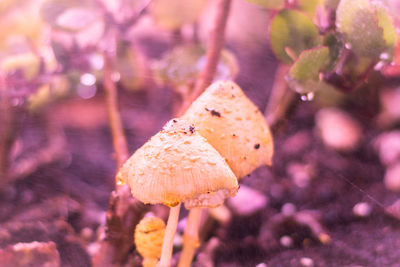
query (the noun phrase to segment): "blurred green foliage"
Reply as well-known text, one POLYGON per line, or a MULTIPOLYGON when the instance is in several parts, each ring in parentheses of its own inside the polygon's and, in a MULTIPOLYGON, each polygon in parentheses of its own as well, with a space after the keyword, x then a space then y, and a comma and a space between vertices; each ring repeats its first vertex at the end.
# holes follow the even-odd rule
MULTIPOLYGON (((14 79, 24 80, 18 90, 28 92, 29 106, 35 109, 63 96, 75 94, 83 75, 94 77, 94 87, 103 81, 104 51, 112 54, 113 80, 124 88, 135 91, 148 87, 154 78, 157 84, 170 86, 178 91, 192 86, 204 65, 206 50, 203 39, 197 37, 200 18, 207 19, 205 11, 210 12, 208 0, 117 0, 9 0, 0 2, 0 20, 3 29, 0 33, 0 70, 14 79), (154 24, 148 29, 170 37, 172 41, 168 45, 168 49, 160 58, 149 60, 136 44, 135 36, 130 33, 143 13, 154 24), (183 31, 192 30, 193 37, 177 38, 183 31), (63 94, 57 93, 57 82, 60 88, 67 87, 72 90, 59 89, 63 94)), ((246 0, 270 13, 269 38, 271 49, 279 61, 291 66, 286 78, 288 83, 294 90, 303 94, 336 88, 352 90, 365 81, 371 72, 379 72, 382 66, 391 65, 399 40, 395 25, 399 19, 399 14, 391 14, 393 7, 388 5, 389 1, 353 0, 246 0)), ((224 49, 217 70, 216 79, 232 79, 237 75, 239 68, 235 55, 224 49)))
POLYGON ((272 20, 270 27, 270 37, 271 47, 277 58, 287 64, 291 63, 294 61, 293 57, 297 57, 303 50, 312 48, 320 43, 317 27, 313 23, 308 17, 299 11, 295 10, 282 10, 272 20))
MULTIPOLYGON (((193 85, 196 78, 204 67, 206 54, 206 49, 200 45, 185 45, 181 46, 178 46, 164 55, 160 60, 156 62, 154 67, 157 81, 159 84, 171 86, 173 88, 181 88, 182 86, 193 85)), ((221 58, 216 71, 215 79, 232 79, 237 75, 239 68, 236 58, 232 53, 225 49, 221 52, 221 58)))
POLYGON ((247 0, 247 1, 268 9, 280 9, 284 7, 285 1, 286 0, 247 0))
POLYGON ((151 13, 152 17, 159 26, 164 29, 169 30, 177 30, 186 24, 194 23, 199 17, 207 2, 206 0, 189 0, 191 1, 183 0, 153 0, 151 7, 151 13))
MULTIPOLYGON (((399 38, 395 25, 395 17, 390 13, 391 9, 387 1, 357 0, 297 0, 293 1, 283 1, 283 5, 270 22, 270 42, 272 50, 278 59, 285 64, 291 65, 287 78, 290 86, 296 91, 304 94, 325 88, 327 86, 320 86, 322 82, 331 84, 331 86, 349 90, 359 87, 372 71, 378 71, 385 65, 390 63, 394 55, 394 48, 399 38)), ((273 5, 276 1, 248 1, 263 6, 269 3, 273 5)))

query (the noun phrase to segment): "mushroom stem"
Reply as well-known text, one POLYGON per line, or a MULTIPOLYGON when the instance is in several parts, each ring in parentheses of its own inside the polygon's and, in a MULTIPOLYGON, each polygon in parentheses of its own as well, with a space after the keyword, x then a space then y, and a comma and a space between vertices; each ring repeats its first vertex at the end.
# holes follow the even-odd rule
POLYGON ((180 202, 177 206, 173 207, 170 208, 170 211, 168 221, 166 227, 165 234, 163 242, 161 256, 160 261, 158 265, 160 267, 170 267, 170 264, 172 255, 173 245, 173 241, 175 234, 177 226, 179 215, 181 203, 180 202))
POLYGON ((201 214, 202 208, 192 208, 189 213, 188 217, 188 221, 185 230, 183 240, 183 248, 181 256, 179 262, 178 267, 190 267, 196 250, 200 244, 198 230, 199 232, 199 225, 201 214))

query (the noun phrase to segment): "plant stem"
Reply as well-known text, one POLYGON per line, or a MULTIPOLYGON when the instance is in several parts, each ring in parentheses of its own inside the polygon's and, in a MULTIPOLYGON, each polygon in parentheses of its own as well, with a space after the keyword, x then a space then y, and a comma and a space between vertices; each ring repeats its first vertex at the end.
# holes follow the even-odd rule
POLYGON ((13 118, 9 101, 7 84, 4 77, 1 74, 0 79, 0 189, 7 183, 9 171, 9 156, 13 141, 13 129, 12 131, 13 123, 13 118))
POLYGON ((289 90, 285 79, 286 74, 290 67, 283 64, 279 64, 275 74, 274 82, 266 108, 264 113, 266 120, 271 127, 275 125, 283 116, 286 112, 287 109, 293 98, 294 94, 292 90, 289 90))
POLYGON ((180 207, 181 207, 181 203, 174 207, 170 207, 170 211, 168 221, 166 227, 165 234, 163 242, 161 256, 160 261, 158 266, 161 267, 170 267, 171 263, 172 254, 173 248, 173 241, 175 234, 179 217, 180 207))
POLYGON ((121 167, 124 162, 128 159, 128 155, 127 142, 123 130, 120 114, 118 107, 118 101, 117 90, 114 82, 112 78, 111 60, 105 52, 104 79, 104 87, 106 94, 106 104, 108 109, 108 113, 113 142, 117 164, 118 167, 121 167))
MULTIPOLYGON (((115 190, 111 194, 106 216, 106 222, 105 237, 100 243, 100 247, 93 259, 93 266, 122 266, 133 244, 133 234, 135 226, 148 208, 136 199, 132 198, 128 185, 118 184, 116 180, 115 190)), ((104 78, 103 83, 106 94, 106 101, 114 149, 118 168, 125 162, 128 157, 128 151, 126 139, 123 130, 122 123, 118 107, 118 100, 117 89, 112 78, 112 63, 109 55, 105 52, 104 78)))
POLYGON ((231 4, 231 0, 218 0, 217 7, 217 11, 214 23, 214 28, 212 29, 211 36, 209 40, 207 52, 206 57, 206 62, 205 66, 199 75, 195 86, 192 92, 188 98, 184 101, 180 112, 178 113, 182 114, 197 97, 212 83, 216 71, 220 56, 221 51, 224 45, 225 35, 225 30, 230 9, 231 4))
POLYGON ((200 244, 199 237, 198 231, 199 233, 199 224, 201 216, 202 208, 192 208, 189 213, 188 218, 187 225, 184 232, 183 243, 184 243, 182 253, 179 262, 178 267, 190 267, 196 250, 200 244))

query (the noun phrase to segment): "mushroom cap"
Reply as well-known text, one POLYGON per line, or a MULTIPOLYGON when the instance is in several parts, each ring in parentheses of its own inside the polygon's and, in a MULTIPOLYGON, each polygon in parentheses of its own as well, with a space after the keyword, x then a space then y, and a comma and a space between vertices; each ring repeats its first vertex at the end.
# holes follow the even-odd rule
POLYGON ((259 110, 246 96, 239 86, 231 81, 218 81, 209 86, 191 105, 182 118, 195 125, 199 133, 224 157, 236 176, 240 178, 249 174, 255 169, 263 165, 269 165, 272 163, 273 147, 273 139, 269 127, 266 122, 263 115, 259 110))
POLYGON ((166 124, 164 128, 133 154, 121 168, 118 174, 119 178, 125 179, 130 186, 132 195, 146 204, 157 204, 161 203, 170 206, 174 206, 184 201, 187 208, 196 207, 214 207, 222 204, 225 198, 235 195, 238 189, 238 185, 236 177, 223 158, 201 135, 197 133, 194 127, 185 121, 178 119, 173 119, 166 124))
POLYGON ((144 258, 160 258, 161 254, 163 240, 164 238, 166 225, 165 225, 164 221, 157 217, 152 216, 148 217, 144 217, 137 225, 135 229, 134 238, 135 244, 138 251, 144 258))

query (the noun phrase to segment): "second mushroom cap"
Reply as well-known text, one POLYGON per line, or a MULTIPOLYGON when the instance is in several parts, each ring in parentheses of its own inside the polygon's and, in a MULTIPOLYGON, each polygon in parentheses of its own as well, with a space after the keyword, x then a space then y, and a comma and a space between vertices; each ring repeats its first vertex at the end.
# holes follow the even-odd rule
POLYGON ((193 102, 182 118, 193 124, 197 127, 200 134, 224 157, 234 173, 240 178, 251 173, 255 169, 263 165, 270 165, 273 153, 273 142, 270 130, 262 114, 259 110, 246 96, 238 85, 230 81, 218 81, 207 88, 204 93, 193 102))
POLYGON ((163 130, 158 133, 132 155, 119 171, 118 176, 128 182, 133 196, 145 203, 154 204, 164 204, 170 206, 174 206, 181 202, 185 202, 186 207, 214 207, 222 204, 225 198, 235 195, 238 189, 238 185, 236 177, 223 158, 203 137, 198 134, 193 126, 181 119, 173 119, 164 126, 163 130))

